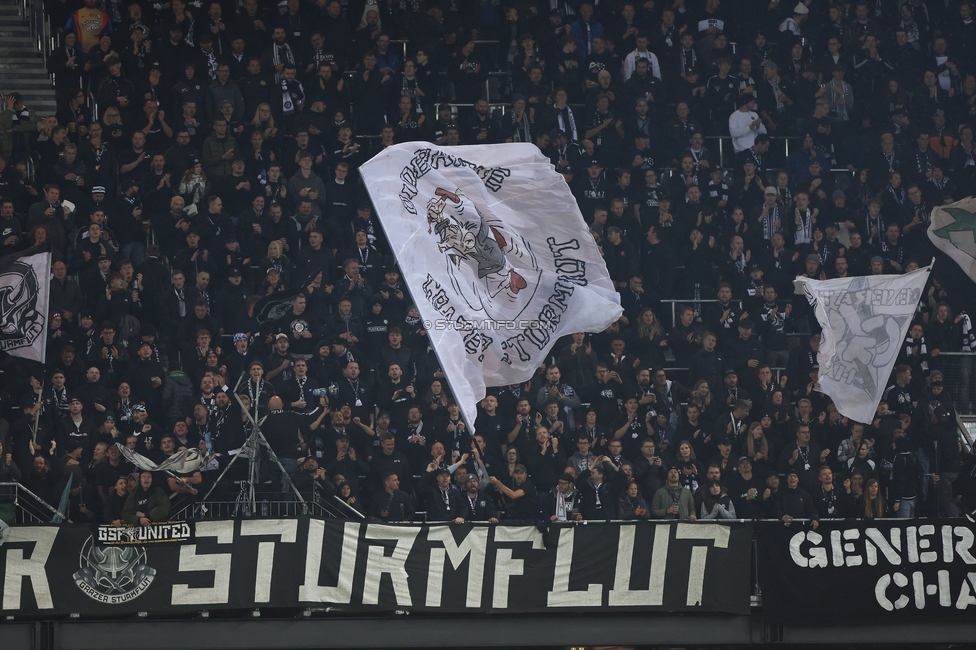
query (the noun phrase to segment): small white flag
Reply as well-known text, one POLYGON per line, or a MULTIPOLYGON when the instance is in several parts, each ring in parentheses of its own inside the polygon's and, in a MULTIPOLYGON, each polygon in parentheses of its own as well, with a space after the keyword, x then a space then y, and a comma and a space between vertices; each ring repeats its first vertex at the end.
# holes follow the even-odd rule
POLYGON ((528 381, 558 338, 573 332, 601 332, 623 313, 603 259, 564 180, 533 144, 512 144, 441 148, 421 141, 391 146, 361 167, 361 173, 405 279, 412 291, 430 339, 467 423, 474 424, 477 402, 484 398, 485 388, 528 381))
POLYGON ((841 414, 857 422, 871 423, 922 295, 932 267, 929 266, 903 275, 874 275, 821 281, 800 277, 795 280, 796 293, 807 297, 823 330, 818 354, 820 390, 832 399, 841 414))
POLYGON ((938 206, 932 210, 928 232, 929 238, 936 247, 954 260, 970 278, 976 281, 976 198, 970 197, 947 206, 938 206))
POLYGON ((179 474, 186 474, 194 472, 206 465, 213 459, 214 455, 201 454, 199 450, 195 448, 185 449, 176 453, 157 464, 148 458, 130 450, 120 443, 116 443, 116 447, 118 447, 125 459, 139 469, 146 471, 169 471, 179 474))
POLYGON ((9 256, 0 261, 0 351, 22 358, 44 363, 46 354, 48 316, 51 269, 51 252, 33 252, 29 250, 19 254, 9 256))

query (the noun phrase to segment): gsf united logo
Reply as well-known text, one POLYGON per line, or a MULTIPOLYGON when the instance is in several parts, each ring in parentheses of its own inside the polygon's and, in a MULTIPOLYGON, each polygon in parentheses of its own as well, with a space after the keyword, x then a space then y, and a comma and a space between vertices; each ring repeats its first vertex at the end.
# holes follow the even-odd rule
POLYGON ((89 537, 83 545, 79 555, 80 569, 72 576, 81 591, 94 600, 107 604, 119 604, 131 601, 140 596, 152 583, 156 574, 155 570, 147 565, 147 556, 144 548, 135 546, 113 547, 98 547, 93 542, 93 538, 89 537))

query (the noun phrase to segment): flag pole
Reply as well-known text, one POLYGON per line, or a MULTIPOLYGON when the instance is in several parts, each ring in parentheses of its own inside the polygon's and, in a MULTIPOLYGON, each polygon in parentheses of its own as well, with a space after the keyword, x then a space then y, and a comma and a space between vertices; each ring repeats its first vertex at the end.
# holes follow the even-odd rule
POLYGON ((42 379, 40 387, 41 390, 38 398, 38 402, 41 406, 35 415, 34 429, 33 434, 33 441, 36 445, 38 432, 40 416, 43 410, 43 397, 44 383, 42 379))
MULTIPOLYGON (((451 384, 451 379, 444 367, 444 361, 438 351, 433 339, 430 336, 430 332, 427 332, 427 340, 430 344, 430 349, 434 351, 434 356, 437 357, 437 362, 440 366, 440 370, 444 373, 444 380, 447 384, 447 387, 451 389, 451 396, 457 403, 457 392, 451 384)), ((475 430, 473 422, 468 422, 464 415, 464 409, 460 408, 460 403, 458 410, 461 414, 461 421, 464 422, 464 426, 468 431, 469 436, 474 439, 475 430)), ((475 412, 478 412, 478 404, 474 404, 475 412)))

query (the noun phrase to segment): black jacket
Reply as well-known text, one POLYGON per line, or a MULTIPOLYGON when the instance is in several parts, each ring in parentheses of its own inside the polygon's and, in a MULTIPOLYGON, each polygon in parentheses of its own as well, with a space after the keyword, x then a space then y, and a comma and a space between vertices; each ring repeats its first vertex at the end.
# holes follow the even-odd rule
POLYGON ((426 522, 438 522, 451 521, 459 517, 463 517, 462 498, 458 489, 452 482, 444 492, 438 486, 433 472, 425 472, 418 487, 418 495, 426 507, 426 522))
POLYGON ((372 498, 369 511, 370 519, 391 523, 413 520, 414 509, 409 496, 400 489, 391 494, 384 492, 379 493, 372 498))
POLYGON ((498 517, 498 512, 493 502, 488 496, 481 492, 474 496, 470 496, 468 492, 464 492, 461 496, 461 502, 462 508, 459 516, 463 517, 467 521, 480 521, 485 522, 498 517))
POLYGON ((802 518, 814 520, 819 520, 820 516, 815 507, 812 498, 808 492, 801 488, 791 489, 787 487, 778 491, 772 510, 773 517, 779 519, 786 515, 795 518, 802 518))
POLYGON ((580 493, 581 497, 580 510, 585 520, 612 520, 617 518, 617 502, 619 495, 622 471, 611 469, 605 462, 601 468, 605 475, 605 480, 597 487, 590 480, 591 473, 589 469, 581 473, 576 483, 576 488, 580 493))

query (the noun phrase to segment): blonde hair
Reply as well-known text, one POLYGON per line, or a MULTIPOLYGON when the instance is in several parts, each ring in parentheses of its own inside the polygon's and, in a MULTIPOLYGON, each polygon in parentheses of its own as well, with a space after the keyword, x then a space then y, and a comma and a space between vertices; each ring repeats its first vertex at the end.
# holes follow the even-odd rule
POLYGON ((273 114, 271 114, 271 106, 267 103, 262 103, 257 106, 252 120, 251 125, 255 127, 260 127, 262 122, 259 115, 262 107, 267 108, 269 115, 267 122, 268 126, 274 128, 275 124, 273 114))
POLYGON ((102 119, 103 124, 121 125, 122 123, 121 114, 117 107, 111 106, 106 108, 103 114, 102 119), (117 118, 112 121, 108 121, 110 117, 117 118))
POLYGON ((275 248, 278 252, 279 256, 284 256, 284 247, 283 240, 273 240, 268 244, 267 253, 267 257, 271 259, 272 248, 275 248))
POLYGON ((750 458, 755 457, 757 451, 763 454, 765 458, 769 453, 769 445, 763 429, 761 423, 754 422, 749 426, 746 444, 747 446, 748 455, 750 458), (752 433, 755 428, 759 428, 762 433, 760 447, 758 451, 755 447, 755 440, 752 433))

